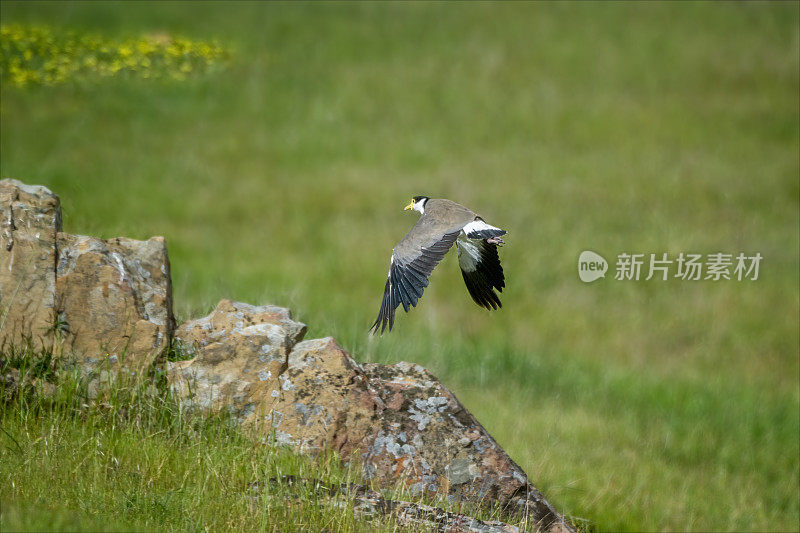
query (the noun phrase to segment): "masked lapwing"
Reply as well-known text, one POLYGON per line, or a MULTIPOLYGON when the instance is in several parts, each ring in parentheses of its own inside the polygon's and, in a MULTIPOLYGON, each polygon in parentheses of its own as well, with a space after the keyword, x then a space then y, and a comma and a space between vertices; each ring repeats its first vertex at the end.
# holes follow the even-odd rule
POLYGON ((500 238, 506 231, 488 224, 470 209, 446 199, 433 199, 423 196, 415 196, 405 210, 417 210, 421 215, 417 222, 395 247, 391 256, 389 272, 378 316, 370 331, 381 334, 387 329, 392 330, 397 307, 401 304, 406 312, 417 303, 427 285, 432 271, 456 241, 460 268, 467 288, 473 300, 480 306, 490 310, 502 307, 495 289, 501 292, 505 286, 503 270, 500 264, 497 247, 505 242, 500 238))

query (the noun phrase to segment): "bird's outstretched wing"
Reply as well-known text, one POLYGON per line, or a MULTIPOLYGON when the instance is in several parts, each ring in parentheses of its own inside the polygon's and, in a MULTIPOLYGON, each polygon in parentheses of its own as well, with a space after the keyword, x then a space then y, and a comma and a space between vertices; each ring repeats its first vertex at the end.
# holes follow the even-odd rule
POLYGON ((385 288, 381 305, 377 319, 370 329, 371 332, 383 334, 386 329, 391 330, 393 326, 396 309, 401 303, 407 313, 411 306, 416 306, 418 299, 422 296, 424 288, 428 286, 428 278, 434 268, 441 260, 461 233, 461 228, 453 232, 443 234, 440 238, 431 244, 413 252, 399 253, 393 253, 391 260, 389 273, 385 288))
POLYGON ((503 307, 495 290, 501 292, 505 286, 503 269, 500 263, 496 244, 489 243, 486 239, 459 239, 457 243, 460 269, 467 288, 473 300, 480 306, 490 310, 503 307))

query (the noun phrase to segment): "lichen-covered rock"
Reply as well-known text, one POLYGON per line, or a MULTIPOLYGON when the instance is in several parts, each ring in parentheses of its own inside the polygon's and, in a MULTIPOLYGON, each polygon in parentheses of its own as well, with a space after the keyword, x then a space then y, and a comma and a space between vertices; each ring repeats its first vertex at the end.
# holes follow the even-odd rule
POLYGON ((278 443, 291 445, 303 452, 317 452, 327 448, 339 451, 346 455, 353 453, 361 453, 366 438, 372 431, 374 414, 382 408, 380 401, 374 391, 369 390, 369 380, 360 367, 331 337, 300 342, 294 348, 289 357, 287 370, 279 377, 279 381, 270 395, 274 399, 264 405, 263 421, 267 422, 266 429, 272 431, 278 443))
POLYGON ((146 241, 119 238, 102 240, 91 237, 59 233, 57 238, 58 258, 56 273, 56 304, 59 314, 59 326, 64 330, 66 351, 81 357, 86 369, 116 369, 119 364, 134 372, 141 371, 148 367, 170 342, 174 326, 169 260, 163 237, 154 237, 146 241))
POLYGON ((376 403, 384 407, 376 411, 372 421, 373 432, 365 442, 369 444, 363 455, 363 474, 384 486, 391 486, 401 478, 412 494, 428 492, 466 501, 496 503, 513 513, 533 517, 543 529, 553 530, 570 529, 564 520, 529 481, 526 474, 505 452, 474 417, 443 384, 419 365, 402 362, 393 365, 367 364, 361 366, 369 381, 369 390, 377 394, 376 403))
POLYGON ((272 393, 280 384, 279 377, 286 368, 289 354, 292 348, 305 334, 306 326, 291 319, 288 309, 272 306, 254 306, 223 299, 210 315, 181 325, 174 336, 186 352, 194 355, 194 359, 168 363, 168 378, 172 390, 184 399, 185 405, 211 410, 227 409, 242 422, 254 422, 256 407, 260 413, 274 400, 272 393))
POLYGON ((270 423, 277 441, 307 452, 329 448, 339 452, 346 458, 355 455, 361 462, 364 477, 383 487, 394 487, 400 482, 412 496, 424 493, 468 501, 502 505, 507 511, 532 517, 546 529, 559 530, 566 523, 529 481, 525 473, 505 452, 447 388, 421 366, 404 362, 391 365, 371 364, 359 365, 330 338, 305 341, 297 344, 290 355, 288 369, 280 377, 280 386, 272 393, 277 397, 265 418, 270 423))
POLYGON ((21 346, 30 340, 35 349, 51 346, 54 318, 55 273, 56 253, 55 248, 56 234, 61 228, 61 211, 58 197, 45 187, 28 185, 12 179, 2 179, 0 183, 0 349, 21 346))

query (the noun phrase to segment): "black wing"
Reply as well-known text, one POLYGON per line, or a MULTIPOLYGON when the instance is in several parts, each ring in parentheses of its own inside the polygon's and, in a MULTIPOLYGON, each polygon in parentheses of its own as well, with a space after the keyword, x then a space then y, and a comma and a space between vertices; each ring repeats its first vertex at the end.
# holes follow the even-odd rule
POLYGON ((370 328, 370 332, 383 334, 387 328, 390 332, 393 326, 396 309, 401 303, 407 313, 411 306, 415 307, 425 288, 428 284, 428 278, 434 268, 441 260, 455 241, 461 230, 443 235, 441 239, 428 247, 422 249, 419 255, 409 261, 393 257, 378 316, 375 322, 370 328))
POLYGON ((481 240, 458 241, 459 256, 459 263, 466 286, 473 300, 480 306, 490 310, 502 307, 500 300, 494 289, 501 292, 505 286, 503 270, 499 260, 497 245, 489 243, 485 239, 481 240))

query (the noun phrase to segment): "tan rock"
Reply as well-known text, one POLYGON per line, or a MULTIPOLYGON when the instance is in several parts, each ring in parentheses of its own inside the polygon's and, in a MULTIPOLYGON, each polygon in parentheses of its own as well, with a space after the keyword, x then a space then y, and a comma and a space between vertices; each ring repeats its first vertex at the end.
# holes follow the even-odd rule
POLYGON ((146 241, 119 238, 102 240, 91 237, 59 233, 57 238, 58 258, 56 277, 56 304, 65 334, 65 346, 68 351, 81 357, 87 369, 115 369, 118 363, 135 372, 145 370, 169 344, 174 327, 169 259, 163 237, 154 237, 146 241))
POLYGON ((303 452, 315 453, 325 449, 334 449, 345 455, 360 454, 364 439, 371 433, 374 413, 383 406, 376 403, 376 395, 369 388, 368 380, 358 364, 331 337, 299 342, 290 353, 287 371, 281 375, 268 401, 264 402, 264 419, 268 424, 266 431, 271 432, 278 443, 290 445, 303 452))
POLYGON ((256 407, 262 414, 265 405, 275 399, 271 394, 280 384, 279 377, 286 367, 289 354, 293 346, 305 334, 306 326, 291 319, 288 309, 272 306, 254 306, 223 299, 209 316, 182 324, 176 332, 176 338, 188 352, 196 356, 191 360, 168 363, 168 380, 173 391, 184 399, 185 405, 211 410, 227 409, 242 422, 256 422, 256 407))
POLYGON ((12 346, 21 347, 27 340, 31 340, 35 349, 52 346, 52 330, 54 323, 55 266, 56 258, 55 246, 56 234, 61 229, 61 215, 59 198, 45 187, 27 185, 15 180, 5 179, 0 181, 0 350, 9 350, 12 346))

